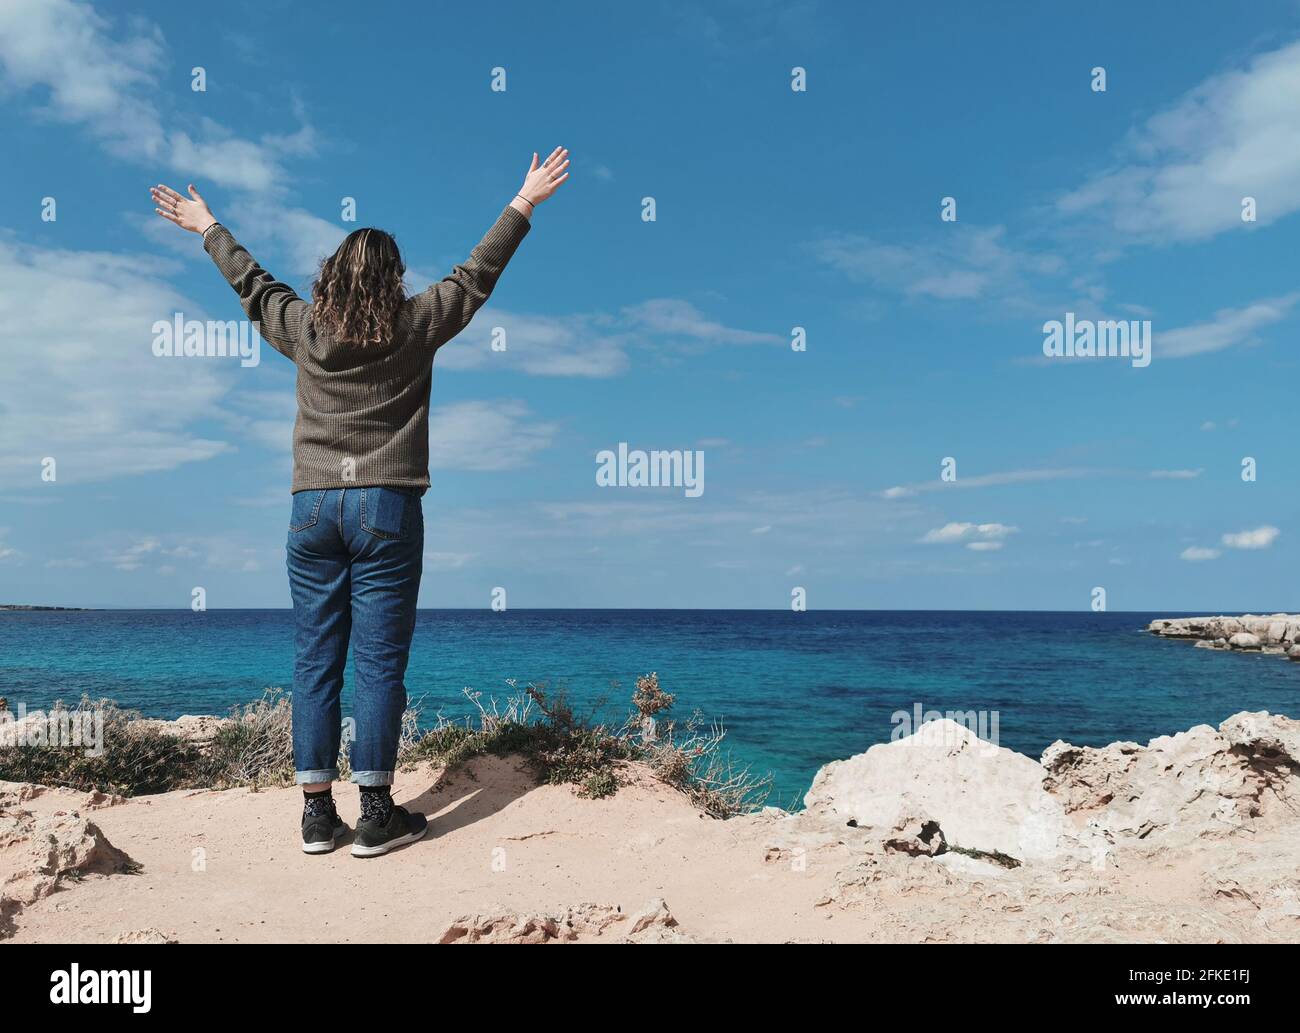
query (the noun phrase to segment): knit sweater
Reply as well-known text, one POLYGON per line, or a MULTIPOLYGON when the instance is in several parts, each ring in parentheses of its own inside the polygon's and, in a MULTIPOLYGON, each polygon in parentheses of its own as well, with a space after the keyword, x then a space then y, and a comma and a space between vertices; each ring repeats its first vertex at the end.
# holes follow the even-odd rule
POLYGON ((428 421, 432 363, 435 351, 466 327, 479 307, 488 299, 501 273, 530 228, 529 220, 508 206, 467 259, 444 279, 403 303, 390 341, 359 347, 341 345, 313 326, 312 305, 260 267, 223 224, 214 225, 204 235, 204 247, 237 294, 247 316, 257 324, 262 338, 295 363, 297 370, 297 415, 293 434, 294 464, 292 491, 371 486, 426 489, 430 486, 428 421))

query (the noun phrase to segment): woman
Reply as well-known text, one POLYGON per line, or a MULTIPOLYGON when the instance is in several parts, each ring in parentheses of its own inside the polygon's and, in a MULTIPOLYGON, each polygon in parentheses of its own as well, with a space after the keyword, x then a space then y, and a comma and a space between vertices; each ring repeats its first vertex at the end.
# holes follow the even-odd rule
POLYGON ((161 184, 150 189, 158 215, 202 236, 203 244, 264 339, 296 364, 298 410, 294 432, 293 498, 287 550, 296 629, 292 709, 296 781, 303 786, 302 849, 308 853, 329 853, 348 828, 339 818, 332 796, 341 738, 340 696, 349 644, 354 658, 356 737, 349 757, 362 802, 351 854, 374 857, 424 837, 428 820, 392 803, 391 788, 406 697, 404 678, 415 621, 424 539, 421 497, 428 487, 428 415, 433 352, 462 330, 491 293, 504 268, 529 229, 532 211, 568 178, 568 151, 558 147, 543 163, 535 153, 522 187, 466 261, 422 293, 407 299, 402 284, 405 267, 394 238, 379 229, 355 230, 323 264, 308 303, 261 268, 214 215, 192 184, 189 199, 161 184))

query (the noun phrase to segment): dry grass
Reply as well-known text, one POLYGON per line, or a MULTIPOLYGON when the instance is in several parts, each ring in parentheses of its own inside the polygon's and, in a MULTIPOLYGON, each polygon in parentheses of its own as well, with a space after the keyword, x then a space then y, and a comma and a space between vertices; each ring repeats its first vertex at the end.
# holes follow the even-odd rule
MULTIPOLYGON (((679 727, 665 717, 676 702, 652 673, 637 679, 630 714, 616 727, 576 713, 562 693, 550 694, 543 686, 510 684, 511 693, 503 702, 468 689, 464 692, 475 713, 456 722, 439 715, 433 728, 421 732, 419 704, 404 713, 398 763, 406 768, 424 760, 453 767, 476 755, 523 755, 543 782, 575 785, 580 793, 594 797, 613 795, 620 786, 620 769, 629 761, 643 762, 664 783, 683 793, 709 815, 722 818, 760 808, 770 791, 771 779, 755 777, 748 768, 734 768, 723 747, 725 732, 718 724, 705 727, 698 713, 679 727)), ((164 730, 110 701, 85 698, 72 711, 56 703, 50 711, 76 717, 87 712, 103 717, 104 751, 95 758, 79 747, 36 745, 0 746, 0 779, 116 793, 127 796, 191 788, 266 787, 291 785, 294 780, 290 699, 280 689, 268 689, 260 700, 232 710, 229 720, 208 744, 199 745, 164 730)), ((349 746, 346 735, 340 760, 341 779, 349 778, 349 746)))

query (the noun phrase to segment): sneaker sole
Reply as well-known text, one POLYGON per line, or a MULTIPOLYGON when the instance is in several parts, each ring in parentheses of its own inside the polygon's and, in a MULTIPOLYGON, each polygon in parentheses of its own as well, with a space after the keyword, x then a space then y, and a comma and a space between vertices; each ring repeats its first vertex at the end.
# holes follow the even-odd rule
POLYGON ((335 830, 334 836, 331 840, 316 842, 302 842, 302 851, 307 854, 321 854, 331 852, 335 848, 337 840, 345 835, 348 830, 346 824, 335 830))
POLYGON ((350 850, 353 857, 369 857, 380 856, 396 848, 419 841, 427 835, 429 827, 426 823, 425 828, 420 831, 396 838, 374 846, 364 846, 355 842, 350 850))

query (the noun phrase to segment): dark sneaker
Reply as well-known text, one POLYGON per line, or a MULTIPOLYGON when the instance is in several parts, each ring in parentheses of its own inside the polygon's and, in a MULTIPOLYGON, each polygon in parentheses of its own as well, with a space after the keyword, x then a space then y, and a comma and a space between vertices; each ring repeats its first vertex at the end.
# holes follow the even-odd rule
POLYGON ((426 835, 428 828, 427 818, 421 813, 412 814, 402 807, 394 805, 388 823, 382 825, 375 821, 359 819, 356 826, 356 834, 351 850, 352 855, 358 857, 371 857, 381 855, 401 846, 418 841, 426 835))
POLYGON ((334 848, 337 840, 347 833, 348 827, 338 816, 332 807, 330 813, 316 816, 304 816, 302 823, 302 849, 304 853, 319 854, 331 852, 334 848))

